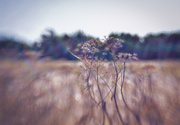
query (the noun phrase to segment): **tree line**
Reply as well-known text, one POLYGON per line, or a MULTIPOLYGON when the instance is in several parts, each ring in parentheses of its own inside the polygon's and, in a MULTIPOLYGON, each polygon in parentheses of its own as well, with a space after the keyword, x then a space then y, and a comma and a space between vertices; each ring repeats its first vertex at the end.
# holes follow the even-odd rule
MULTIPOLYGON (((46 34, 41 35, 41 41, 35 42, 31 46, 27 44, 24 42, 22 42, 12 39, 5 38, 0 40, 0 56, 7 55, 5 54, 13 50, 13 53, 22 53, 27 50, 40 51, 41 51, 42 55, 38 58, 50 57, 54 59, 58 59, 63 58, 70 60, 75 60, 75 57, 70 54, 68 50, 68 49, 73 50, 75 50, 78 44, 93 39, 99 42, 100 43, 104 43, 104 45, 106 45, 106 40, 100 40, 99 38, 95 38, 84 33, 80 31, 70 35, 68 34, 61 35, 57 35, 53 30, 48 30, 46 34)), ((149 60, 152 59, 179 59, 180 57, 180 33, 176 32, 174 33, 167 33, 149 34, 143 37, 139 37, 138 35, 133 35, 129 33, 111 33, 106 39, 110 38, 114 38, 123 40, 122 47, 117 50, 118 52, 127 53, 135 53, 137 54, 139 59, 149 60)), ((106 47, 102 46, 98 49, 103 49, 106 47)), ((109 58, 107 54, 107 59, 109 58)))

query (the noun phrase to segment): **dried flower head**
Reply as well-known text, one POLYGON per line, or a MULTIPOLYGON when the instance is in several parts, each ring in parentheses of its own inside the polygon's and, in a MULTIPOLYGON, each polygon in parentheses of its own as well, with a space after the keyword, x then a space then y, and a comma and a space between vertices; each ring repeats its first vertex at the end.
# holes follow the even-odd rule
MULTIPOLYGON (((93 40, 86 41, 82 46, 81 48, 83 53, 87 53, 94 54, 98 52, 99 52, 98 45, 98 41, 93 39, 93 40)), ((80 46, 79 44, 78 46, 80 46)))
POLYGON ((114 56, 115 54, 118 50, 118 49, 122 47, 122 45, 123 41, 118 39, 116 39, 112 37, 111 37, 107 39, 106 39, 105 43, 106 47, 105 49, 110 51, 114 56))

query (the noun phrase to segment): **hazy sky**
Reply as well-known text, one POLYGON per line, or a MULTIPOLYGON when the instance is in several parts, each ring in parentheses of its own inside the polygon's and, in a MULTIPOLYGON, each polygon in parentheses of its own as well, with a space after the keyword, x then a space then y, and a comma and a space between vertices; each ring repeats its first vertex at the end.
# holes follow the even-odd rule
POLYGON ((22 38, 25 38, 31 41, 37 40, 46 28, 53 28, 57 34, 66 33, 72 33, 78 30, 81 30, 88 34, 102 38, 104 36, 108 36, 112 32, 128 32, 142 36, 150 32, 171 31, 180 29, 180 11, 179 7, 180 3, 180 0, 0 0, 0 34, 5 33, 5 34, 16 35, 22 38))

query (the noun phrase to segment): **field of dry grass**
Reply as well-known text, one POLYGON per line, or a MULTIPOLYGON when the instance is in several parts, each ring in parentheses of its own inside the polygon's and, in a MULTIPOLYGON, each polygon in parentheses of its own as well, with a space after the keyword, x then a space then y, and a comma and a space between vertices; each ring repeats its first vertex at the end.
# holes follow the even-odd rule
MULTIPOLYGON (((86 81, 86 74, 83 68, 82 63, 59 60, 55 61, 31 60, 9 60, 0 60, 0 125, 75 125, 97 125, 102 124, 102 113, 100 105, 94 102, 90 97, 85 83, 86 81)), ((124 93, 126 101, 129 107, 134 114, 138 114, 138 119, 140 119, 142 125, 179 125, 180 121, 180 61, 140 61, 138 62, 132 62, 127 64, 125 78, 124 93)), ((105 117, 105 124, 121 125, 118 118, 111 92, 106 99, 105 98, 107 111, 109 115, 109 118, 105 117)), ((126 124, 132 125, 139 124, 134 116, 129 110, 127 110, 122 100, 119 86, 117 90, 118 96, 118 106, 126 124)), ((112 63, 106 63, 101 72, 113 72, 112 63)), ((113 85, 113 76, 108 76, 108 73, 104 75, 104 81, 105 79, 111 88, 113 85)), ((102 88, 103 96, 105 97, 109 91, 106 86, 103 85, 103 80, 100 81, 102 88)), ((97 88, 93 89, 95 99, 98 103, 99 94, 96 94, 97 88)), ((89 82, 94 82, 93 80, 89 82)))

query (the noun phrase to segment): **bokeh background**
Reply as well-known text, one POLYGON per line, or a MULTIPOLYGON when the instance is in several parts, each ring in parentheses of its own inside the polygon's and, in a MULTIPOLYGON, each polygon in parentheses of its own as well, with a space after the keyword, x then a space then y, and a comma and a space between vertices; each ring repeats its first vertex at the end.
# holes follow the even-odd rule
MULTIPOLYGON (((126 101, 132 112, 129 112, 121 97, 121 90, 122 80, 119 80, 117 90, 117 102, 124 121, 130 125, 134 124, 151 125, 179 125, 180 121, 180 59, 180 24, 179 9, 180 1, 176 0, 153 0, 149 1, 139 0, 134 1, 130 0, 65 0, 0 0, 0 125, 67 125, 71 124, 82 125, 95 125, 102 124, 103 119, 100 101, 97 105, 90 97, 86 83, 88 76, 87 67, 71 53, 77 54, 77 47, 92 39, 105 46, 98 47, 100 51, 96 56, 102 55, 101 51, 109 53, 106 47, 107 40, 113 38, 123 40, 122 46, 115 51, 119 53, 128 53, 137 55, 138 61, 127 62, 123 89, 126 101)), ((99 82, 103 97, 106 97, 105 101, 108 115, 105 119, 105 125, 120 124, 112 95, 109 89, 104 85, 104 81, 100 78, 99 82)), ((100 69, 99 75, 102 75, 109 87, 113 90, 115 70, 112 63, 111 54, 106 54, 105 59, 106 61, 100 69)), ((96 78, 89 77, 91 91, 95 93, 93 96, 98 103, 100 99, 95 86, 96 78)), ((118 66, 122 66, 121 62, 118 66)))

